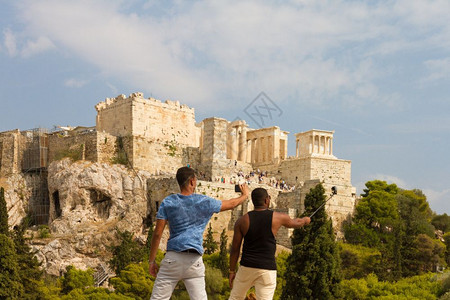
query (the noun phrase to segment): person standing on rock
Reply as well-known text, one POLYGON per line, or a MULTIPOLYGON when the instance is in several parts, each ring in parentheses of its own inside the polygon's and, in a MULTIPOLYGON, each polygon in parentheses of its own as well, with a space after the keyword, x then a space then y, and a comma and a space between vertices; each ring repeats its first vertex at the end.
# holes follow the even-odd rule
POLYGON ((193 168, 183 167, 177 170, 176 178, 180 188, 180 193, 171 195, 165 198, 158 209, 156 225, 153 233, 149 258, 149 270, 151 275, 156 276, 151 298, 152 300, 169 299, 178 281, 183 280, 191 300, 207 300, 205 285, 205 269, 202 258, 203 251, 203 233, 213 214, 232 209, 239 205, 248 198, 249 190, 246 184, 240 185, 241 197, 221 201, 204 195, 194 193, 197 183, 197 178, 193 168), (167 244, 167 251, 159 269, 155 261, 157 250, 159 246, 163 231, 168 222, 170 234, 167 244))
POLYGON ((276 270, 277 268, 275 259, 276 243, 275 237, 280 227, 283 226, 289 228, 299 228, 310 223, 309 217, 291 219, 288 214, 276 212, 269 210, 270 202, 270 197, 265 188, 257 188, 252 191, 251 196, 254 206, 254 210, 249 212, 238 219, 235 224, 230 257, 230 267, 229 276, 230 288, 232 288, 229 300, 241 300, 245 299, 247 291, 253 286, 255 286, 256 299, 261 300, 272 300, 276 286, 276 270), (236 267, 239 256, 242 240, 244 240, 242 252, 242 256, 239 269, 236 275, 236 267))

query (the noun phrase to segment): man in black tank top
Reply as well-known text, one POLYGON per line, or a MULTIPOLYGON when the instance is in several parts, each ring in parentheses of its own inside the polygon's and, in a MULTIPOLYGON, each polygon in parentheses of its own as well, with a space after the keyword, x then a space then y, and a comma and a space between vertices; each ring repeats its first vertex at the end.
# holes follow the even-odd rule
POLYGON ((256 299, 261 300, 272 299, 276 286, 276 263, 275 259, 276 243, 275 237, 280 227, 284 226, 288 228, 299 228, 310 223, 309 217, 291 219, 287 214, 276 212, 269 210, 270 202, 270 197, 264 188, 257 188, 252 191, 251 196, 254 206, 254 210, 246 214, 237 220, 234 229, 234 233, 230 258, 230 270, 229 281, 232 289, 229 300, 243 300, 248 290, 255 285, 256 299), (242 242, 244 240, 240 265, 238 272, 236 273, 236 267, 242 242))

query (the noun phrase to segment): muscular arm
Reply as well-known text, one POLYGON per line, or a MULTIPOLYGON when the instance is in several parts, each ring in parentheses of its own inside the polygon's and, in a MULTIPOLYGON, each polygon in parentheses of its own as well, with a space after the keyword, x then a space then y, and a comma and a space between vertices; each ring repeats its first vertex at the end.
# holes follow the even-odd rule
POLYGON ((291 219, 288 214, 275 212, 272 224, 272 230, 274 235, 276 235, 279 228, 282 226, 289 228, 300 228, 310 223, 310 219, 309 217, 297 218, 291 219))
POLYGON ((242 242, 244 236, 243 229, 245 221, 244 219, 246 216, 245 214, 243 217, 239 218, 234 227, 234 232, 231 249, 230 258, 230 271, 229 278, 230 288, 232 288, 234 279, 236 274, 235 274, 237 262, 239 258, 240 250, 242 242))
POLYGON ((232 209, 239 205, 248 198, 249 192, 249 190, 247 184, 242 184, 244 185, 240 185, 240 188, 242 193, 240 197, 227 200, 222 200, 221 210, 219 211, 224 211, 232 209))
POLYGON ((297 218, 292 219, 287 215, 285 215, 283 224, 282 225, 288 228, 300 228, 310 223, 310 219, 309 217, 297 218))
POLYGON ((157 252, 159 246, 163 231, 167 223, 167 220, 159 219, 157 219, 155 228, 152 236, 150 252, 149 258, 149 262, 150 274, 156 277, 158 267, 155 262, 155 260, 157 252))

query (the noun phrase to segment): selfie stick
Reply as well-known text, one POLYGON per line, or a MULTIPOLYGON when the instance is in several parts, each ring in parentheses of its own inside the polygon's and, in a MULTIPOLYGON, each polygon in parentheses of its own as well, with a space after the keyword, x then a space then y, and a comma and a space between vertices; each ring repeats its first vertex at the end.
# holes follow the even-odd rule
POLYGON ((331 188, 332 192, 331 196, 315 210, 309 217, 310 218, 316 214, 336 193, 337 195, 337 190, 336 186, 334 186, 331 188))

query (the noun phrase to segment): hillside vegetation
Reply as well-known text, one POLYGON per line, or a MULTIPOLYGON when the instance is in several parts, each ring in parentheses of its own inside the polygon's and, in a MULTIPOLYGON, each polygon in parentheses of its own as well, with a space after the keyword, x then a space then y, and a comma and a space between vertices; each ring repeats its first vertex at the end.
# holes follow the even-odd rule
MULTIPOLYGON (((319 210, 308 227, 295 230, 292 239, 292 253, 282 252, 277 257, 278 275, 275 299, 450 299, 450 274, 445 271, 450 262, 450 217, 445 214, 437 216, 430 208, 425 195, 419 190, 405 190, 384 181, 368 181, 352 218, 344 224, 344 241, 336 241, 331 222, 324 209, 319 210)), ((94 270, 79 270, 71 266, 67 268, 66 273, 59 277, 45 277, 23 235, 27 225, 26 220, 10 232, 5 224, 8 218, 2 189, 0 195, 0 299, 149 299, 155 278, 149 276, 147 259, 149 243, 143 245, 128 232, 117 232, 118 243, 108 247, 113 256, 109 265, 118 275, 109 280, 108 287, 95 287, 94 270)), ((214 241, 212 231, 205 241, 206 284, 209 299, 228 299, 229 293, 227 270, 229 245, 226 235, 222 233, 220 241, 214 241)), ((323 186, 319 185, 310 191, 305 200, 305 215, 308 215, 325 201, 323 186)), ((171 299, 189 299, 183 284, 179 283, 171 299)), ((157 263, 162 259, 164 253, 158 252, 157 263)), ((148 234, 150 239, 152 230, 148 234)))

